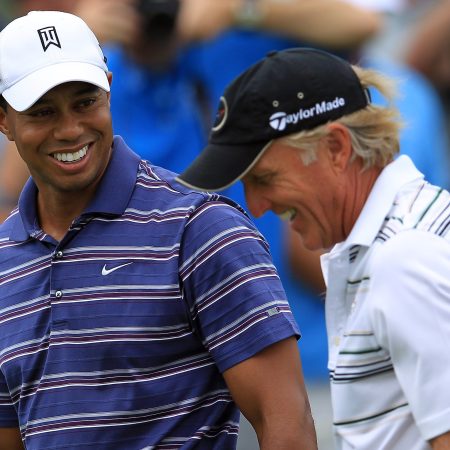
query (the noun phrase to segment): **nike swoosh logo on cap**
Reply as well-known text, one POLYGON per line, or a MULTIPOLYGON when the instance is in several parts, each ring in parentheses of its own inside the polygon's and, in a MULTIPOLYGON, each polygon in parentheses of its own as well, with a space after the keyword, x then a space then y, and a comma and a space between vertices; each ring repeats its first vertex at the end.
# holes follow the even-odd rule
POLYGON ((103 266, 101 274, 104 276, 108 275, 117 270, 124 267, 129 265, 133 263, 134 262, 130 262, 108 269, 106 268, 106 264, 103 266))

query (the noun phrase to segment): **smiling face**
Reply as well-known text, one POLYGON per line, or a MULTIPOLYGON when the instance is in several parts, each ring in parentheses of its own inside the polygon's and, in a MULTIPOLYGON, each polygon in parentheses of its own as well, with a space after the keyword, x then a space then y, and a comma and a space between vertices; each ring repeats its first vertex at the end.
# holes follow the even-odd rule
POLYGON ((106 168, 110 158, 112 141, 112 128, 108 93, 93 85, 81 82, 68 82, 55 87, 38 100, 33 106, 21 113, 8 106, 6 110, 0 109, 0 129, 9 139, 15 141, 19 152, 28 167, 39 190, 39 196, 45 198, 52 196, 75 197, 81 202, 89 200, 106 168))
POLYGON ((319 143, 316 161, 306 165, 301 161, 300 150, 277 140, 270 146, 251 170, 243 179, 247 204, 252 215, 258 217, 271 210, 283 218, 288 219, 293 230, 301 235, 305 247, 311 250, 329 248, 336 243, 345 239, 344 211, 347 180, 345 170, 348 158, 344 162, 342 154, 337 153, 330 147, 328 139, 322 139, 319 143))

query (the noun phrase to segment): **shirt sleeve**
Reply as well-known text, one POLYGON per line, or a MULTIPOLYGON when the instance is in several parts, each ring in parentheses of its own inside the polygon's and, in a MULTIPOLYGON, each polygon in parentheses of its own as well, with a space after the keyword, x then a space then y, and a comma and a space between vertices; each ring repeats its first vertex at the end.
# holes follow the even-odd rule
POLYGON ((199 207, 187 223, 180 251, 181 264, 180 269, 184 297, 195 329, 201 337, 203 343, 214 359, 221 372, 254 355, 269 345, 292 336, 300 335, 276 270, 272 262, 267 243, 248 218, 233 206, 219 201, 210 201, 199 207))
POLYGON ((416 230, 410 230, 399 234, 382 245, 374 262, 371 286, 370 307, 375 333, 381 345, 389 350, 396 375, 407 399, 418 427, 426 441, 450 430, 450 390, 448 386, 450 378, 450 242, 436 235, 416 230))

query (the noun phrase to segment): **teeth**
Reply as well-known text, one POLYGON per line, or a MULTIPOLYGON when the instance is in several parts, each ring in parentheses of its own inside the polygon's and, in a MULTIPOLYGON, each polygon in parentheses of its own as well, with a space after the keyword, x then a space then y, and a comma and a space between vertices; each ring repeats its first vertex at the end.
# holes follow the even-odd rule
POLYGON ((279 218, 284 221, 290 221, 294 219, 296 215, 296 211, 294 208, 290 208, 283 212, 284 213, 278 214, 278 216, 279 218))
POLYGON ((73 153, 54 153, 52 156, 59 161, 66 162, 76 162, 80 160, 87 154, 88 146, 87 144, 85 147, 78 151, 73 153))

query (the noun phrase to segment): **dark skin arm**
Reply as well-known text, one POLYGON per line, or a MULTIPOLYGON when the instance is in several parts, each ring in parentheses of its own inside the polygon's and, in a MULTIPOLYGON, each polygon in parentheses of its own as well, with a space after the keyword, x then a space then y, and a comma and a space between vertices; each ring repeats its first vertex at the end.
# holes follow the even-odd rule
POLYGON ((0 450, 25 450, 23 445, 20 433, 19 428, 0 428, 0 450))
POLYGON ((251 358, 231 368, 224 373, 225 380, 238 407, 255 429, 261 450, 304 450, 317 449, 317 444, 313 421, 304 382, 299 354, 296 340, 292 337, 279 342, 270 346, 251 358))
POLYGON ((450 431, 437 437, 432 440, 431 440, 430 444, 433 450, 450 450, 450 431))

